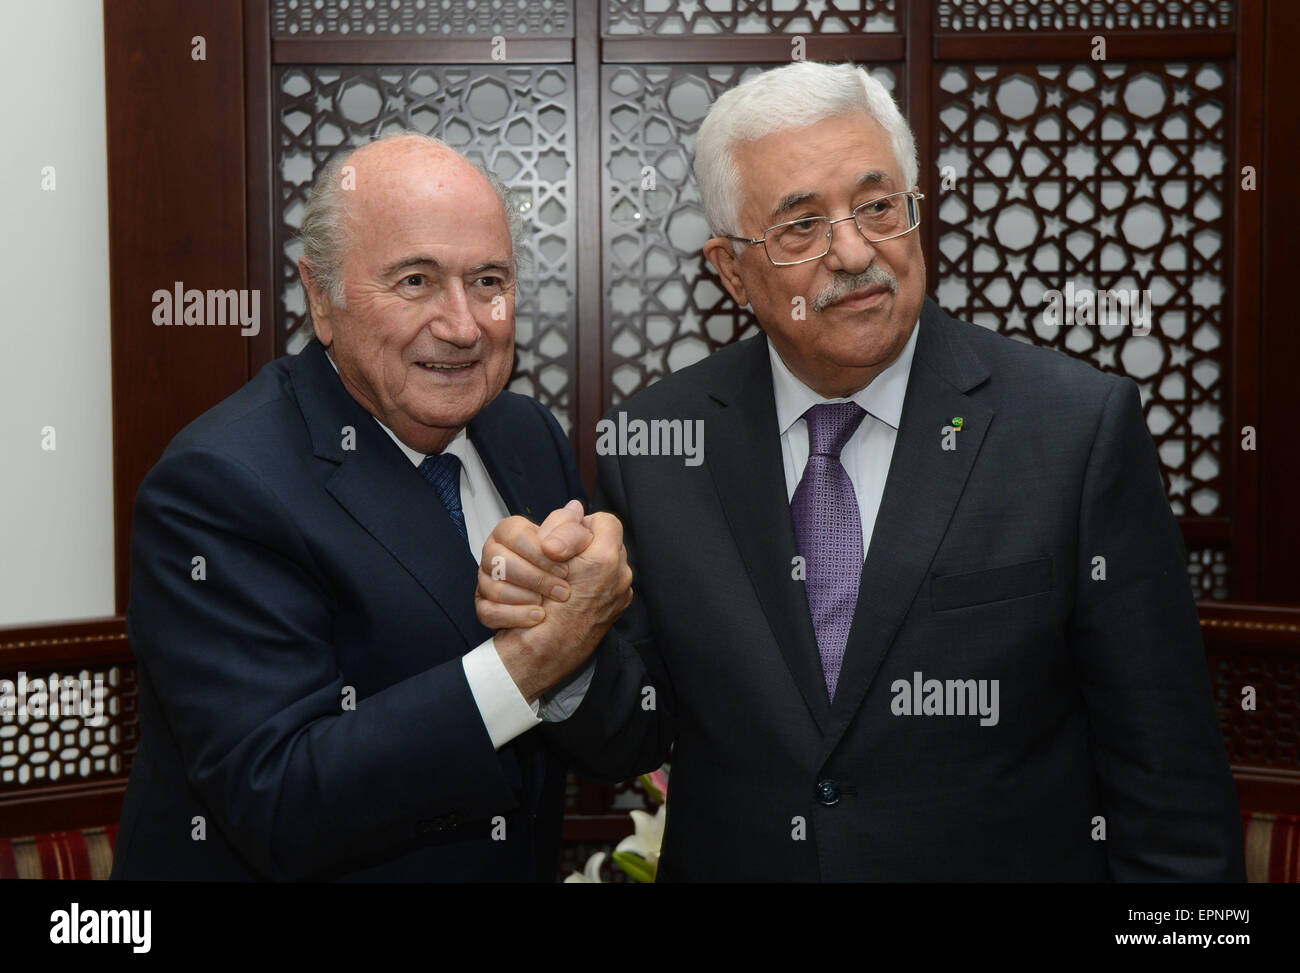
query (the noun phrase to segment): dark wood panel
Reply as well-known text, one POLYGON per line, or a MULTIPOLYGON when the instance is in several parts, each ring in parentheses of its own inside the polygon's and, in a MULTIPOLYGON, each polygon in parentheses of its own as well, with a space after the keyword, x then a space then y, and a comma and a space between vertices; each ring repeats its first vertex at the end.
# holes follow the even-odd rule
POLYGON ((172 436, 185 424, 242 385, 247 380, 248 350, 238 327, 159 327, 152 324, 154 290, 170 290, 177 281, 198 290, 246 288, 244 145, 243 39, 240 5, 218 0, 194 0, 181 8, 169 0, 104 2, 113 391, 116 610, 124 611, 128 598, 131 509, 137 488, 172 436), (204 37, 207 60, 191 60, 191 38, 204 37))
POLYGON ((279 304, 277 282, 274 272, 277 262, 275 251, 274 226, 275 201, 273 180, 272 133, 273 116, 270 71, 270 23, 269 0, 244 0, 245 64, 247 223, 247 275, 250 287, 259 292, 264 326, 259 334, 247 339, 249 377, 276 356, 277 336, 280 330, 277 314, 279 304))
MULTIPOLYGON (((493 56, 492 39, 486 36, 479 39, 344 39, 336 38, 272 39, 271 58, 273 64, 423 64, 498 63, 493 56)), ((573 43, 566 39, 508 39, 505 43, 506 63, 570 63, 573 56, 573 43)))
POLYGON ((616 843, 634 833, 633 820, 627 812, 592 815, 566 815, 562 828, 562 841, 601 842, 616 843))
POLYGON ((936 60, 976 60, 993 62, 1023 60, 1081 60, 1090 58, 1094 36, 1104 36, 1106 43, 1106 59, 1110 61, 1233 57, 1236 50, 1236 32, 1230 31, 1181 32, 1177 31, 1047 31, 1031 33, 972 32, 968 34, 942 34, 933 39, 936 60))
POLYGON ((1300 482, 1300 436, 1297 432, 1297 370, 1300 366, 1300 335, 1294 304, 1296 236, 1300 223, 1300 191, 1297 186, 1297 160, 1300 156, 1300 129, 1295 120, 1296 91, 1300 91, 1300 5, 1288 0, 1270 0, 1265 10, 1263 112, 1267 127, 1263 160, 1258 169, 1263 231, 1260 383, 1258 460, 1260 489, 1259 534, 1260 547, 1258 600, 1289 604, 1300 604, 1300 518, 1296 513, 1296 489, 1300 482))
POLYGON ((12 670, 43 665, 49 666, 117 661, 130 662, 133 658, 128 641, 123 616, 35 626, 0 627, 0 670, 12 670))
POLYGON ((604 63, 678 63, 715 62, 731 64, 773 62, 788 63, 792 60, 793 42, 796 36, 803 37, 805 60, 834 62, 851 60, 869 64, 880 61, 898 61, 903 59, 905 46, 903 34, 893 33, 847 35, 795 35, 665 36, 603 39, 601 50, 604 63))
POLYGON ((1252 645, 1289 646, 1300 654, 1300 608, 1284 605, 1269 605, 1233 602, 1203 601, 1197 603, 1198 612, 1207 643, 1214 641, 1233 641, 1252 645))
POLYGON ((1300 773, 1268 772, 1235 768, 1233 773, 1240 809, 1250 811, 1279 814, 1300 814, 1300 773))
POLYGON ((1239 28, 1235 75, 1235 112, 1227 183, 1232 215, 1232 233, 1225 242, 1229 247, 1229 262, 1236 285, 1229 303, 1231 317, 1228 330, 1231 336, 1229 397, 1224 402, 1230 507, 1232 514, 1232 592, 1237 602, 1259 599, 1259 452, 1241 450, 1241 430, 1245 425, 1259 426, 1260 310, 1261 225, 1260 192, 1241 189, 1241 169, 1248 164, 1258 169, 1263 152, 1263 0, 1241 0, 1238 8, 1239 28))
POLYGON ((1189 546, 1197 546, 1202 544, 1227 543, 1233 536, 1233 518, 1226 516, 1211 516, 1207 517, 1184 516, 1176 518, 1189 546))
POLYGON ((35 789, 29 793, 19 792, 0 794, 0 837, 12 838, 63 830, 71 830, 114 824, 119 821, 127 783, 126 776, 109 780, 89 781, 35 789))

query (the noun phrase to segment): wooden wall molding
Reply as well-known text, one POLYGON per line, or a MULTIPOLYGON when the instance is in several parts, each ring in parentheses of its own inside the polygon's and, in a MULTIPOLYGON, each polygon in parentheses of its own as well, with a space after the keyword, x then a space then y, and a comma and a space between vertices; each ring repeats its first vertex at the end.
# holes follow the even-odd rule
POLYGON ((1243 810, 1300 813, 1300 608, 1236 603, 1198 602, 1209 670, 1226 746, 1243 810), (1256 691, 1256 710, 1244 710, 1242 689, 1251 685, 1256 691))
MULTIPOLYGON (((1295 319, 1295 237, 1300 224, 1300 186, 1295 159, 1300 158, 1300 128, 1295 121, 1295 92, 1300 91, 1300 5, 1290 0, 1268 0, 1262 11, 1263 42, 1256 54, 1255 70, 1262 73, 1260 113, 1264 123, 1258 144, 1260 150, 1258 201, 1262 214, 1262 238, 1259 253, 1261 303, 1258 323, 1261 358, 1256 390, 1259 529, 1258 589, 1241 597, 1267 603, 1296 603, 1300 598, 1300 520, 1296 512, 1296 489, 1300 482, 1300 442, 1295 415, 1297 403, 1296 369, 1300 366, 1300 332, 1295 319)), ((1248 10, 1258 13, 1260 0, 1241 0, 1248 10)))
MULTIPOLYGON (((134 0, 130 2, 104 2, 109 231, 116 612, 124 612, 128 602, 131 516, 137 488, 175 434, 188 423, 249 380, 249 339, 232 327, 155 327, 153 292, 181 281, 189 288, 248 289, 246 272, 244 30, 240 4, 221 0, 134 0), (193 61, 191 40, 198 35, 206 40, 206 61, 193 61)), ((262 317, 261 329, 274 329, 274 320, 262 317)))
POLYGON ((115 661, 134 662, 128 641, 124 617, 119 615, 105 618, 32 626, 0 627, 0 672, 34 664, 51 665, 65 665, 73 663, 115 661))

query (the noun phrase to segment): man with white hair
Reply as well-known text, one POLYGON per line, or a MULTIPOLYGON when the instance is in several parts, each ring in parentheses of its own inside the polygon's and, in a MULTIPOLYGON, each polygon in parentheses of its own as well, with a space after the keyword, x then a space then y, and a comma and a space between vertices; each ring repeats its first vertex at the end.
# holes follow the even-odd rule
MULTIPOLYGON (((759 75, 719 97, 699 131, 695 169, 713 235, 703 249, 731 297, 750 308, 763 332, 671 376, 616 407, 626 420, 701 422, 705 434, 702 466, 636 449, 600 457, 597 504, 621 519, 638 594, 580 677, 590 681, 578 710, 545 730, 589 775, 613 781, 656 768, 671 754, 671 782, 659 877, 668 880, 1102 881, 1107 880, 1244 880, 1241 822, 1207 675, 1182 538, 1165 495, 1136 384, 1050 350, 1034 348, 950 317, 928 298, 918 225, 923 211, 914 140, 888 93, 860 67, 796 63, 759 75)), ((529 625, 512 587, 536 586, 517 521, 502 522, 484 557, 512 550, 506 582, 480 575, 479 617, 494 630, 529 625)), ((572 549, 544 537, 540 549, 559 560, 572 549)))
POLYGON ((319 174, 304 215, 301 271, 316 337, 299 354, 269 363, 249 384, 180 431, 138 491, 133 522, 128 633, 138 663, 141 735, 125 800, 113 876, 127 879, 411 881, 554 881, 566 769, 533 730, 542 720, 571 710, 560 685, 589 655, 629 599, 630 578, 614 517, 575 513, 556 535, 579 537, 583 550, 546 589, 552 598, 539 625, 495 637, 474 617, 475 566, 487 533, 504 517, 561 508, 584 493, 566 438, 543 405, 505 390, 513 362, 516 252, 522 248, 520 223, 501 183, 435 138, 400 133, 345 152, 319 174))

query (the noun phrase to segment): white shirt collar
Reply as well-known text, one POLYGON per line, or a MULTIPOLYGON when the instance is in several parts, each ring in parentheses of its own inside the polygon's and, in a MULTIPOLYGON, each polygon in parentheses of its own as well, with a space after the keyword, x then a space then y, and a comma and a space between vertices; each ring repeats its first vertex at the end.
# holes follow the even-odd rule
MULTIPOLYGON (((429 455, 418 452, 407 445, 390 429, 376 417, 372 416, 374 420, 401 450, 406 457, 418 468, 429 455)), ((443 451, 450 452, 458 456, 463 462, 466 456, 467 436, 466 430, 462 428, 443 451)), ((337 367, 327 349, 326 356, 332 367, 338 373, 337 367)))
POLYGON ((779 434, 783 436, 790 428, 810 407, 823 403, 853 401, 871 415, 898 430, 903 403, 920 325, 918 318, 909 339, 896 359, 873 379, 867 386, 848 398, 826 398, 811 389, 793 374, 769 340, 768 345, 779 434))

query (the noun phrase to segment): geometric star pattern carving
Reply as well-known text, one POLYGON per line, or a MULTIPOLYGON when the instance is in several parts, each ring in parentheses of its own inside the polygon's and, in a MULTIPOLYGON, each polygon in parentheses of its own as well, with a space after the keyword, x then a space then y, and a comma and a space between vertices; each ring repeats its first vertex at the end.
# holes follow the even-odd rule
POLYGON ((1152 30, 1157 29, 1198 30, 1233 29, 1237 4, 1234 0, 1092 0, 1088 3, 1077 0, 939 0, 936 6, 936 26, 942 32, 1012 31, 1107 29, 1112 30, 1152 30))
MULTIPOLYGON (((29 688, 37 681, 48 687, 51 674, 57 677, 56 685, 63 686, 62 680, 70 677, 94 692, 102 688, 102 702, 96 703, 82 697, 57 697, 61 708, 58 716, 52 716, 47 693, 46 711, 40 716, 16 712, 0 722, 0 786, 5 789, 90 779, 109 779, 129 772, 131 757, 139 742, 137 669, 134 665, 99 663, 77 670, 26 672, 29 688), (77 708, 79 698, 92 714, 97 712, 103 719, 96 727, 77 708)), ((17 682, 18 673, 4 670, 0 675, 12 682, 17 682)))
POLYGON ((1173 512, 1190 517, 1221 514, 1227 495, 1225 450, 1234 440, 1225 426, 1227 299, 1225 252, 1236 180, 1228 173, 1230 120, 1224 63, 1209 62, 947 64, 940 67, 934 126, 938 175, 936 297, 946 311, 1026 342, 1054 348, 1137 382, 1173 512), (1122 325, 1052 326, 1044 316, 1046 292, 1065 291, 1068 283, 1075 289, 1147 291, 1151 302, 1150 334, 1143 336, 1122 325))
POLYGON ((699 35, 738 34, 833 34, 901 31, 896 0, 680 0, 676 2, 661 0, 604 0, 604 33, 609 36, 657 34, 699 35))
POLYGON ((1222 546, 1188 547, 1188 571, 1195 598, 1199 600, 1225 600, 1230 597, 1231 589, 1229 575, 1228 551, 1222 546))
POLYGON ((365 38, 440 36, 464 38, 480 37, 486 40, 494 36, 525 37, 571 37, 573 26, 572 0, 530 0, 523 2, 500 0, 357 0, 271 0, 271 22, 274 35, 286 37, 321 36, 354 36, 365 38))

